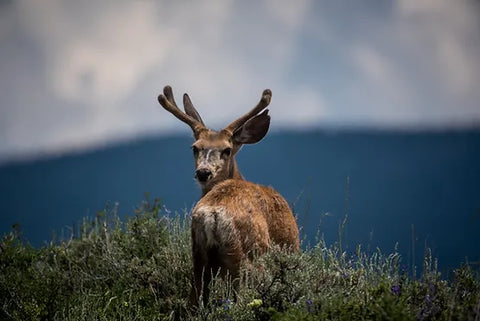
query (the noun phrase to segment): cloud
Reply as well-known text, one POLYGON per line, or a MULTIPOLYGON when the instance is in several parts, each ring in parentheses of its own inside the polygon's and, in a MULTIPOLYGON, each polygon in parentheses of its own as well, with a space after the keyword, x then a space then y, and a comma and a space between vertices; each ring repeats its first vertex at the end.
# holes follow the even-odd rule
POLYGON ((20 7, 22 21, 45 55, 46 74, 53 93, 57 98, 70 102, 78 102, 88 104, 102 104, 104 108, 112 108, 127 97, 136 87, 138 83, 149 71, 162 65, 168 49, 160 45, 164 41, 168 44, 168 34, 162 35, 158 24, 154 2, 145 1, 116 3, 99 9, 94 5, 83 7, 79 14, 76 7, 67 6, 63 1, 51 0, 40 3, 33 1, 23 1, 20 7), (94 11, 102 9, 102 15, 95 14, 94 11))
POLYGON ((363 32, 346 43, 345 50, 357 71, 356 88, 350 88, 351 101, 360 105, 363 112, 373 123, 383 127, 404 127, 425 126, 429 127, 478 125, 480 117, 480 109, 478 105, 480 94, 477 89, 480 78, 480 47, 478 14, 470 1, 460 1, 453 3, 448 1, 410 0, 399 0, 390 8, 389 19, 377 19, 367 16, 370 20, 369 24, 363 26, 363 32))
POLYGON ((478 6, 474 3, 468 1, 428 0, 398 0, 395 9, 399 36, 403 41, 403 45, 423 51, 426 56, 423 60, 430 65, 431 70, 443 81, 443 86, 453 94, 461 96, 477 92, 480 70, 480 62, 478 58, 480 51, 479 34, 480 26, 478 14, 478 6))
MULTIPOLYGON (((156 96, 165 84, 172 84, 176 90, 189 91, 202 114, 215 126, 227 123, 234 117, 242 113, 257 101, 263 88, 269 86, 280 87, 276 78, 292 57, 292 44, 309 2, 301 1, 295 5, 286 2, 278 7, 270 2, 263 3, 254 10, 246 7, 240 7, 232 1, 212 1, 207 5, 198 3, 184 4, 143 1, 111 3, 68 4, 58 0, 38 1, 24 0, 12 5, 9 15, 14 16, 23 33, 14 34, 11 27, 12 38, 24 38, 40 54, 34 58, 39 68, 24 85, 40 88, 35 96, 39 109, 32 118, 24 107, 16 110, 17 105, 30 106, 31 97, 19 98, 19 93, 10 92, 11 105, 1 111, 11 119, 2 123, 7 141, 0 144, 0 153, 79 148, 149 132, 185 127, 160 109, 156 102, 156 96), (25 137, 32 122, 40 135, 25 137), (244 10, 249 23, 245 23, 236 10, 244 10)), ((11 58, 24 48, 18 48, 6 58, 21 66, 23 61, 11 58)), ((10 89, 20 89, 20 84, 7 79, 10 89)), ((16 72, 18 77, 26 77, 26 74, 16 72)))
POLYGON ((394 101, 403 105, 408 104, 408 95, 404 94, 410 91, 410 89, 403 79, 397 63, 393 61, 384 53, 368 46, 352 47, 351 53, 353 60, 364 75, 368 83, 377 91, 377 95, 382 96, 386 105, 387 101, 394 101))
POLYGON ((173 131, 188 132, 189 128, 160 108, 155 98, 166 83, 172 85, 179 102, 182 92, 188 92, 205 121, 214 128, 222 127, 254 105, 265 87, 274 90, 271 111, 273 128, 301 128, 332 124, 336 125, 391 126, 463 124, 480 119, 478 85, 480 72, 478 60, 480 49, 478 16, 467 1, 449 2, 445 0, 431 1, 399 0, 390 5, 373 6, 367 3, 354 5, 348 10, 337 4, 303 0, 294 2, 266 0, 253 3, 228 0, 214 0, 206 2, 137 1, 117 2, 66 2, 58 0, 20 0, 2 5, 0 13, 0 81, 3 103, 0 109, 0 160, 17 155, 56 152, 87 147, 154 133, 173 131))

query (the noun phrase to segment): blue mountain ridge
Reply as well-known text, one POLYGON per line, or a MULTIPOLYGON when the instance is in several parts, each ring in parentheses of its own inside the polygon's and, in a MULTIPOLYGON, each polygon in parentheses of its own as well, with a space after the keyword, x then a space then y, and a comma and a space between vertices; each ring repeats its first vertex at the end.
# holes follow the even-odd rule
MULTIPOLYGON (((416 253, 415 262, 419 265, 425 248, 429 247, 438 258, 440 267, 445 270, 457 266, 466 260, 474 264, 480 262, 480 130, 432 132, 330 131, 271 132, 260 144, 244 146, 237 156, 237 162, 243 175, 249 180, 274 187, 284 196, 294 209, 306 243, 313 243, 318 235, 323 236, 328 245, 338 241, 339 225, 347 214, 347 222, 343 235, 344 249, 353 254, 358 243, 371 252, 378 248, 387 253, 393 251, 396 243, 406 265, 413 263, 412 253, 416 253)), ((131 214, 144 198, 145 193, 161 199, 165 208, 173 212, 189 211, 199 198, 200 191, 193 178, 194 166, 190 148, 193 138, 186 136, 170 136, 145 138, 137 141, 119 144, 102 149, 36 161, 8 164, 0 166, 0 232, 4 234, 10 231, 12 224, 18 223, 29 241, 37 247, 51 240, 53 230, 58 235, 81 222, 84 216, 92 217, 109 202, 118 202, 120 215, 131 214)))

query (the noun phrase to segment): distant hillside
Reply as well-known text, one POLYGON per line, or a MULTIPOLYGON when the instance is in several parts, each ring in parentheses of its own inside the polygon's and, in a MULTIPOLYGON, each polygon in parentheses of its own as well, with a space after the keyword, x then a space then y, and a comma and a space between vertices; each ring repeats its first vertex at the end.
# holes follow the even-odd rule
MULTIPOLYGON (((237 157, 241 171, 247 179, 272 186, 279 190, 293 206, 307 240, 314 240, 318 229, 328 244, 338 240, 339 224, 347 213, 348 219, 343 235, 344 243, 353 251, 357 243, 363 243, 364 249, 373 251, 377 246, 390 252, 398 241, 401 253, 410 261, 413 250, 421 258, 425 244, 432 248, 434 256, 439 257, 441 267, 456 266, 467 257, 471 261, 480 261, 480 131, 437 133, 333 132, 270 133, 260 144, 244 147, 237 157)), ((193 162, 190 149, 191 137, 176 137, 151 138, 95 151, 53 159, 0 167, 0 232, 7 233, 14 222, 19 223, 27 238, 36 246, 50 241, 53 229, 60 238, 64 229, 66 236, 68 228, 79 223, 82 217, 95 215, 96 211, 103 209, 107 201, 119 203, 121 215, 130 214, 148 192, 151 198, 159 197, 166 208, 172 211, 188 211, 198 199, 200 192, 193 179, 193 162)))

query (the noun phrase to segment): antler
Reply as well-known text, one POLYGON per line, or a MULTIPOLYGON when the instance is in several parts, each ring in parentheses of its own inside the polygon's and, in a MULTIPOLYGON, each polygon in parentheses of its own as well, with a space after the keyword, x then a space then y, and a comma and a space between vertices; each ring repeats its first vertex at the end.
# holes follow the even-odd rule
POLYGON ((198 121, 205 127, 205 125, 202 119, 197 111, 193 105, 188 95, 188 94, 185 93, 183 97, 184 111, 185 109, 186 114, 192 117, 198 121))
POLYGON ((246 122, 250 119, 255 116, 268 106, 271 100, 272 94, 271 90, 266 88, 263 92, 262 97, 258 104, 251 110, 247 113, 233 122, 224 129, 224 131, 226 131, 231 134, 232 134, 246 122))
POLYGON ((195 136, 202 130, 205 129, 203 122, 193 106, 187 94, 184 94, 184 108, 186 113, 182 112, 178 107, 174 99, 173 92, 171 87, 167 85, 163 90, 163 96, 162 94, 158 96, 158 101, 165 109, 171 113, 177 118, 183 122, 189 125, 193 131, 195 136), (198 120, 194 118, 196 116, 198 120))

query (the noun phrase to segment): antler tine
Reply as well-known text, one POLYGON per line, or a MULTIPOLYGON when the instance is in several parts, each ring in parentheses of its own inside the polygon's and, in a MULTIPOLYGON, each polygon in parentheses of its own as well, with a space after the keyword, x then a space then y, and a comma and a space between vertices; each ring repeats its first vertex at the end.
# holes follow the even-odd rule
POLYGON ((263 92, 261 100, 260 100, 256 106, 247 113, 241 117, 237 119, 225 128, 224 131, 226 131, 232 134, 239 128, 247 121, 251 118, 255 116, 267 107, 270 103, 272 95, 272 93, 270 89, 265 89, 263 92))
POLYGON ((170 87, 172 86, 167 85, 166 87, 165 85, 163 92, 168 101, 169 101, 178 109, 179 109, 175 101, 172 88, 170 87))
POLYGON ((159 95, 158 98, 159 103, 168 111, 173 114, 176 118, 185 123, 189 125, 193 131, 195 135, 202 129, 204 128, 204 125, 192 117, 188 115, 179 109, 174 99, 172 88, 169 86, 165 86, 162 94, 159 95))
POLYGON ((185 93, 183 97, 183 101, 185 113, 190 116, 194 118, 198 121, 204 126, 206 126, 205 125, 201 117, 193 105, 188 95, 188 94, 185 93))

